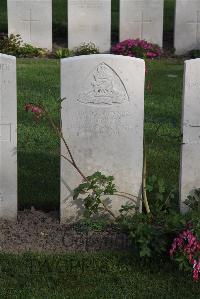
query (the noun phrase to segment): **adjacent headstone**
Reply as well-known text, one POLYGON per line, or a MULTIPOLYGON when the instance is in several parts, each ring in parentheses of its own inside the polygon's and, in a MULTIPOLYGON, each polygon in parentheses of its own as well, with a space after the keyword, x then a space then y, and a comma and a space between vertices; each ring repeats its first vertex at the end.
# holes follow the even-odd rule
POLYGON ((163 20, 164 0, 120 0, 120 41, 128 39, 137 39, 137 38, 146 40, 149 42, 157 44, 162 48, 163 36, 163 20))
POLYGON ((0 54, 0 219, 16 220, 17 214, 17 107, 16 84, 16 61, 15 57, 0 54))
POLYGON ((180 189, 180 197, 181 211, 183 212, 187 211, 187 207, 184 202, 189 194, 193 194, 194 190, 200 188, 200 161, 199 157, 200 151, 200 89, 200 59, 193 59, 185 62, 185 76, 183 102, 183 109, 182 130, 183 134, 182 153, 181 166, 180 189))
POLYGON ((110 51, 111 41, 111 0, 68 0, 68 48, 73 49, 74 47, 78 47, 82 44, 91 42, 95 44, 96 48, 97 46, 102 54, 110 51))
POLYGON ((200 1, 198 0, 176 0, 175 24, 174 41, 174 47, 176 51, 176 54, 179 55, 183 54, 193 49, 200 49, 200 1))
POLYGON ((45 48, 51 51, 52 49, 52 0, 8 0, 7 4, 8 6, 8 34, 20 34, 21 37, 24 43, 28 43, 36 47, 45 48))
MULTIPOLYGON (((73 154, 75 160, 82 171, 87 176, 99 170, 105 175, 114 175, 119 190, 125 192, 133 194, 137 197, 141 197, 142 172, 143 164, 143 129, 144 107, 144 83, 145 65, 143 60, 124 56, 106 55, 103 54, 69 58, 61 60, 61 97, 67 99, 62 102, 62 127, 64 136, 73 154)), ((61 158, 61 221, 77 221, 83 213, 83 204, 80 200, 74 201, 72 198, 73 190, 81 183, 82 179, 78 172, 63 158, 61 158)), ((114 196, 109 204, 114 212, 118 211, 122 204, 128 201, 120 197, 114 196)), ((63 142, 60 149, 63 156, 69 157, 63 142)), ((138 206, 142 203, 139 199, 135 199, 138 206)))

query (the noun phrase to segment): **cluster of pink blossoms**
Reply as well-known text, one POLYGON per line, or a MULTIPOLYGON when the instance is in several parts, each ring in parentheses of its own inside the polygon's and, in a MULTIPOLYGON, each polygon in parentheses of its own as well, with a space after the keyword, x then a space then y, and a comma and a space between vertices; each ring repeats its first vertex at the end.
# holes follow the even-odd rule
POLYGON ((187 257, 189 262, 193 267, 193 278, 196 282, 197 281, 199 280, 200 266, 200 243, 197 239, 196 237, 191 230, 188 229, 182 232, 181 232, 177 238, 175 238, 172 244, 170 251, 170 256, 173 257, 177 252, 179 253, 183 252, 187 257))
POLYGON ((40 119, 41 118, 43 113, 43 109, 40 107, 31 103, 26 103, 24 107, 27 112, 29 111, 35 114, 36 119, 40 119))
POLYGON ((162 53, 162 52, 159 46, 148 42, 144 40, 136 39, 129 39, 125 40, 116 44, 116 45, 112 47, 112 53, 119 55, 129 56, 132 57, 147 58, 151 58, 160 57, 162 53))

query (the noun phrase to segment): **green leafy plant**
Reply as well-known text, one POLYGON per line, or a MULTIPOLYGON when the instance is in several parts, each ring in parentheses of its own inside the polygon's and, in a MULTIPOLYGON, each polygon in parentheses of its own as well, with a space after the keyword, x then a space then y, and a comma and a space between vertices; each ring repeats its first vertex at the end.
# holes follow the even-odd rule
POLYGON ((56 50, 54 56, 55 54, 55 57, 59 59, 64 58, 65 58, 69 57, 74 56, 74 51, 67 48, 60 48, 56 50))
POLYGON ((163 179, 154 175, 150 177, 148 177, 147 184, 146 188, 148 197, 151 204, 152 210, 156 213, 163 212, 161 211, 169 212, 170 209, 176 209, 175 205, 173 202, 175 198, 176 190, 172 189, 169 193, 165 185, 165 183, 163 179))
POLYGON ((136 249, 139 256, 146 259, 156 257, 157 260, 160 256, 161 258, 164 253, 167 253, 174 236, 174 235, 180 231, 185 223, 184 216, 183 216, 176 212, 167 214, 163 212, 158 214, 148 214, 136 212, 136 213, 130 216, 122 217, 119 221, 119 225, 122 231, 126 232, 129 236, 135 246, 136 249))
POLYGON ((13 55, 17 57, 42 57, 47 55, 48 53, 45 49, 37 48, 29 44, 23 42, 19 34, 16 35, 12 34, 9 36, 1 36, 0 39, 0 52, 6 54, 13 55))
POLYGON ((37 48, 29 44, 23 44, 23 46, 21 46, 18 52, 18 55, 16 56, 21 57, 27 58, 36 57, 44 57, 46 56, 48 52, 44 49, 40 48, 37 48))
POLYGON ((22 40, 19 34, 16 35, 12 34, 9 36, 1 36, 0 41, 0 52, 3 53, 13 55, 18 54, 19 48, 20 48, 22 44, 22 40))
POLYGON ((99 49, 94 45, 96 44, 89 42, 91 43, 84 43, 74 49, 74 52, 76 56, 85 55, 95 54, 99 54, 99 49))
POLYGON ((85 182, 81 183, 74 191, 74 194, 73 199, 75 200, 79 199, 83 200, 85 208, 85 214, 86 216, 90 216, 93 214, 97 214, 101 209, 102 211, 102 206, 107 212, 115 218, 115 216, 107 207, 102 199, 102 196, 114 195, 117 190, 114 181, 114 177, 110 176, 106 176, 101 173, 100 171, 96 172, 92 175, 91 176, 87 176, 85 182))
POLYGON ((197 189, 192 191, 192 194, 188 195, 188 196, 184 203, 192 210, 198 212, 199 214, 200 210, 200 189, 197 189))
POLYGON ((195 50, 191 50, 189 53, 189 56, 194 59, 197 58, 199 58, 200 56, 200 50, 198 49, 193 49, 195 50))

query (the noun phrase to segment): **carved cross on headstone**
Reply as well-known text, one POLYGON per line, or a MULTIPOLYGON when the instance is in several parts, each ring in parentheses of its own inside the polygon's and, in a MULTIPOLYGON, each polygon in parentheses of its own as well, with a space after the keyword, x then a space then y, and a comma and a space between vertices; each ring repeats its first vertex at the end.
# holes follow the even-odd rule
POLYGON ((197 11, 196 16, 196 21, 190 22, 188 22, 188 24, 193 25, 197 26, 196 27, 196 41, 198 45, 200 42, 200 11, 197 11))
POLYGON ((29 38, 31 42, 32 40, 32 23, 35 22, 39 22, 41 21, 33 18, 32 17, 32 11, 30 8, 29 13, 29 18, 25 19, 22 19, 21 22, 27 22, 27 25, 29 25, 29 38))
POLYGON ((144 13, 142 10, 140 13, 140 18, 137 20, 133 20, 129 23, 140 23, 140 39, 143 39, 144 37, 144 24, 148 24, 152 23, 152 20, 145 19, 144 14, 144 13))

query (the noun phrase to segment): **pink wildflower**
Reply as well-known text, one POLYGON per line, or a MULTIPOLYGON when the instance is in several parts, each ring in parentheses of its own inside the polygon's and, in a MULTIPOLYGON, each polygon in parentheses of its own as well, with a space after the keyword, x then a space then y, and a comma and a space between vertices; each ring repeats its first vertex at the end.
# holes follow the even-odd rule
POLYGON ((31 103, 26 103, 24 107, 27 112, 30 111, 35 114, 35 116, 37 120, 41 118, 43 114, 43 109, 40 107, 31 103))
POLYGON ((192 265, 193 269, 193 278, 196 283, 199 279, 200 266, 200 243, 196 237, 191 230, 187 228, 187 229, 179 234, 177 238, 175 238, 171 246, 169 253, 172 258, 175 254, 179 254, 179 255, 183 252, 186 256, 190 265, 192 265), (197 259, 196 260, 196 256, 199 256, 197 259))

